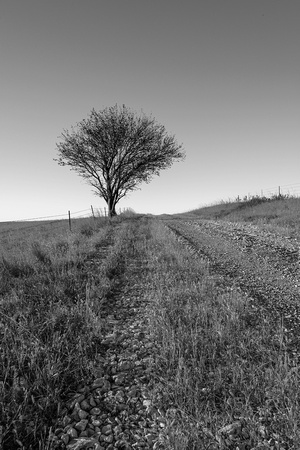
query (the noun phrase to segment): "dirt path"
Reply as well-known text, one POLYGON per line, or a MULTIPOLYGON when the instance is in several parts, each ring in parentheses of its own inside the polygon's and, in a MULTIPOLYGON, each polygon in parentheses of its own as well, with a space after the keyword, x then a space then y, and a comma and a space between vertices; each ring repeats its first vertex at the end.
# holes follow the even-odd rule
POLYGON ((168 227, 175 232, 179 240, 190 247, 192 251, 207 259, 213 272, 225 275, 229 284, 235 284, 250 296, 253 306, 259 308, 266 316, 266 320, 272 321, 277 328, 281 322, 284 336, 284 341, 289 351, 300 356, 299 346, 300 342, 300 272, 299 249, 300 243, 294 238, 290 238, 277 231, 250 224, 203 220, 173 220, 165 221, 168 227))
MULTIPOLYGON (((126 256, 124 272, 119 276, 114 290, 106 301, 101 304, 100 322, 103 337, 99 351, 99 357, 97 361, 96 377, 91 384, 82 386, 76 393, 72 394, 63 411, 58 425, 55 431, 56 439, 56 448, 65 448, 71 450, 91 449, 95 450, 132 449, 159 449, 160 417, 152 389, 155 379, 153 363, 153 356, 155 352, 155 345, 148 334, 146 308, 144 280, 144 273, 147 269, 143 265, 141 255, 133 250, 133 254, 126 256)), ((97 256, 90 263, 97 267, 97 256)), ((105 250, 99 248, 99 254, 105 250)))

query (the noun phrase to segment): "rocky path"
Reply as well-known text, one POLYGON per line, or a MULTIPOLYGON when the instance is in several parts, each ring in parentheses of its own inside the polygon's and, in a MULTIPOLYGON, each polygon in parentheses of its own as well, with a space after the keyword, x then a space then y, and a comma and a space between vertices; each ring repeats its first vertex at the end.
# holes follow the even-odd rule
POLYGON ((251 224, 204 220, 166 220, 166 225, 174 232, 182 243, 189 246, 192 251, 207 259, 213 272, 221 274, 226 277, 228 285, 235 284, 248 294, 253 304, 253 308, 257 308, 265 314, 266 320, 273 321, 276 327, 281 323, 285 342, 289 351, 300 356, 300 266, 299 253, 300 243, 296 237, 292 238, 282 233, 282 231, 251 224))
POLYGON ((157 449, 162 448, 160 444, 160 431, 164 426, 163 419, 158 408, 157 391, 154 395, 153 387, 155 376, 153 364, 153 356, 155 352, 155 346, 147 332, 147 319, 144 292, 142 261, 132 259, 127 266, 125 272, 120 280, 118 290, 110 301, 103 305, 100 319, 103 337, 101 349, 102 353, 97 362, 96 377, 90 385, 85 385, 72 395, 62 413, 59 424, 55 431, 55 448, 65 448, 71 450, 91 449, 98 450, 129 449, 157 449))

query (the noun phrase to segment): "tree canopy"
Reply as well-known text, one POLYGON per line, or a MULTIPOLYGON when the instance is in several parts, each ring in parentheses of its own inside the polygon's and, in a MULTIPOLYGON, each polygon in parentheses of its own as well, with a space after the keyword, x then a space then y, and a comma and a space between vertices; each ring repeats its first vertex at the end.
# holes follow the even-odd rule
POLYGON ((115 105, 98 112, 93 108, 88 118, 80 122, 69 131, 65 129, 60 137, 61 141, 57 144, 58 156, 56 160, 60 166, 68 166, 79 174, 94 188, 94 192, 106 201, 110 216, 116 215, 116 203, 129 192, 137 188, 140 183, 149 181, 162 170, 170 167, 174 161, 183 159, 185 155, 182 149, 182 145, 178 145, 174 136, 167 133, 164 126, 160 124, 152 117, 148 117, 143 113, 138 115, 125 106, 119 107, 115 105))

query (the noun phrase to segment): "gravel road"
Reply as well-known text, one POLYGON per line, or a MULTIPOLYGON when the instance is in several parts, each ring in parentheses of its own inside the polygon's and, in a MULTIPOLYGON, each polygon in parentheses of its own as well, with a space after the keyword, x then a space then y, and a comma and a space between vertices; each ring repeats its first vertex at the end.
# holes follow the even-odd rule
POLYGON ((221 274, 226 277, 228 284, 233 284, 240 287, 251 299, 253 306, 264 312, 267 320, 274 322, 274 327, 281 323, 285 342, 288 351, 300 357, 300 264, 299 254, 300 243, 297 237, 292 237, 280 229, 246 223, 235 223, 223 221, 174 219, 164 222, 175 233, 180 241, 190 247, 191 251, 207 259, 213 272, 221 274))

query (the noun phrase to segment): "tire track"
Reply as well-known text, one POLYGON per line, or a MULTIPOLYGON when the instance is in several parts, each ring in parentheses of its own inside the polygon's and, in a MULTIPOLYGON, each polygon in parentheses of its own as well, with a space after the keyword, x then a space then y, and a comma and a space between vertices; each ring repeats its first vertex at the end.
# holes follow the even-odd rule
POLYGON ((237 286, 248 296, 250 301, 261 310, 268 321, 278 328, 278 323, 281 323, 285 341, 288 351, 300 358, 299 346, 300 342, 300 301, 299 262, 297 246, 298 242, 293 243, 281 236, 275 236, 256 227, 225 222, 169 220, 165 222, 169 229, 175 234, 178 241, 187 247, 197 257, 204 258, 209 264, 210 271, 224 277, 225 283, 237 286))

